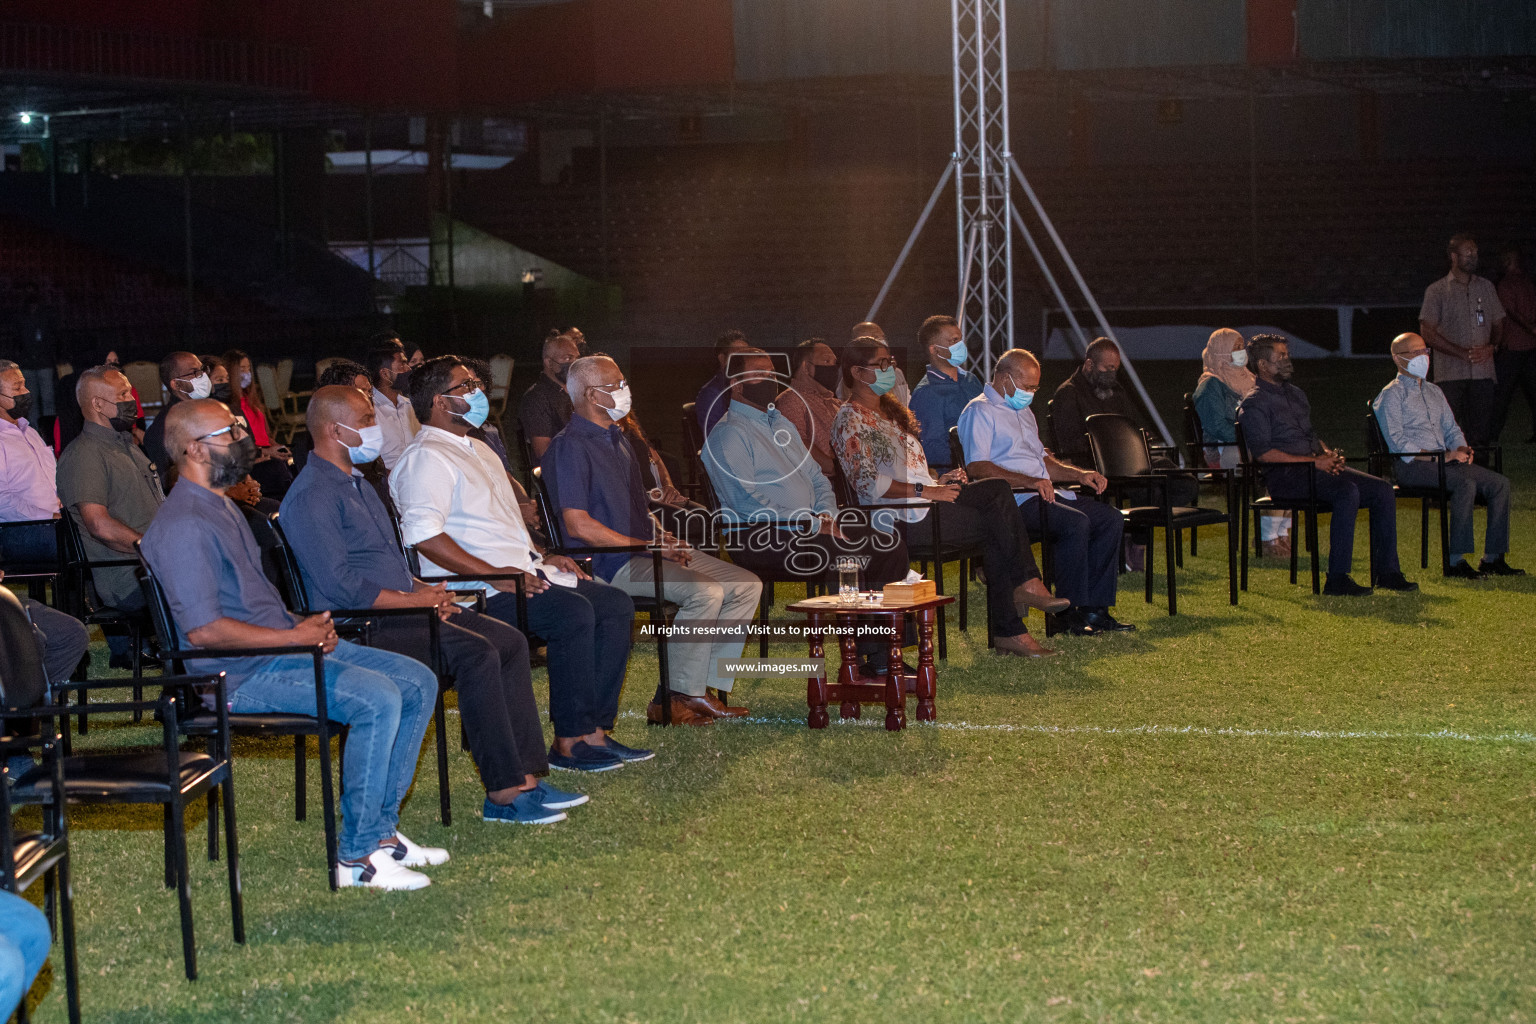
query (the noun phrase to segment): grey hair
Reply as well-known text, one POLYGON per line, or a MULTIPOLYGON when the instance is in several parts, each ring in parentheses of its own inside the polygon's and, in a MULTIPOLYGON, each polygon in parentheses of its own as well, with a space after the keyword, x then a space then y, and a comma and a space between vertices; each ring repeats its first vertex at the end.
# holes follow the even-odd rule
POLYGON ((580 401, 580 397, 587 388, 598 383, 598 373, 600 362, 615 363, 610 357, 603 355, 596 355, 579 358, 570 364, 566 384, 567 395, 574 404, 580 401))
POLYGON ((4 359, 0 359, 0 373, 21 369, 19 365, 13 361, 4 359))
POLYGON ((121 372, 118 367, 108 364, 102 364, 83 371, 79 376, 75 388, 75 395, 77 403, 84 407, 84 397, 85 391, 89 384, 104 380, 105 375, 110 372, 121 372))
POLYGON ((995 365, 996 369, 1006 372, 1011 372, 1014 367, 1027 363, 1040 367, 1039 359, 1027 349, 1015 348, 1006 351, 999 356, 995 365))

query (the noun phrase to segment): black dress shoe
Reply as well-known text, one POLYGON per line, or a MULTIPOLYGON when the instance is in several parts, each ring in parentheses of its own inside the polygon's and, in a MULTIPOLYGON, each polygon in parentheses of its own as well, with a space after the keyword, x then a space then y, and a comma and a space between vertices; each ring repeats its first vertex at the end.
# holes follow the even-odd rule
POLYGON ((1376 588, 1400 592, 1415 592, 1419 590, 1418 584, 1408 580, 1400 573, 1381 575, 1373 581, 1376 588))
POLYGON ((1347 574, 1329 575, 1324 585, 1322 593, 1326 596, 1348 596, 1355 597, 1372 595, 1372 589, 1358 584, 1347 574))
POLYGON ((1093 609, 1085 612, 1084 617, 1087 623, 1092 627, 1095 634, 1115 632, 1135 631, 1137 627, 1133 624, 1119 622, 1105 609, 1093 609))
POLYGON ((1066 633, 1075 636, 1090 636, 1097 635, 1097 631, 1089 622, 1085 614, 1081 609, 1073 608, 1064 613, 1057 615, 1047 615, 1049 633, 1054 634, 1066 633))
POLYGON ((1493 560, 1484 560, 1479 567, 1479 571, 1485 575, 1508 576, 1523 576, 1527 574, 1525 570, 1516 568, 1509 565, 1503 556, 1493 560))
POLYGON ((1485 580, 1489 573, 1474 568, 1464 560, 1460 560, 1443 574, 1447 578, 1471 580, 1485 580))

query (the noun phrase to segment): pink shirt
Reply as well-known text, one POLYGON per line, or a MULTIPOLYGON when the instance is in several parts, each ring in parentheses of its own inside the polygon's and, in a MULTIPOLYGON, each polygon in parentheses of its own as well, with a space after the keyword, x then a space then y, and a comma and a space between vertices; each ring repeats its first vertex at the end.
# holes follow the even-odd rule
POLYGON ((13 522, 52 518, 61 506, 56 487, 56 461, 52 450, 24 418, 16 421, 0 419, 0 521, 13 522))

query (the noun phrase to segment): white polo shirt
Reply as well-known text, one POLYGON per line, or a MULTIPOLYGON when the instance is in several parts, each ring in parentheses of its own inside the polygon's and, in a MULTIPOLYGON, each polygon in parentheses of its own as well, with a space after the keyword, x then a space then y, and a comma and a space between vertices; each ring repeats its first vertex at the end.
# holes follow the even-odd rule
POLYGON ((377 421, 383 433, 383 442, 381 446, 381 456, 387 469, 393 471, 401 455, 421 429, 410 401, 403 395, 393 402, 375 387, 372 394, 377 421))

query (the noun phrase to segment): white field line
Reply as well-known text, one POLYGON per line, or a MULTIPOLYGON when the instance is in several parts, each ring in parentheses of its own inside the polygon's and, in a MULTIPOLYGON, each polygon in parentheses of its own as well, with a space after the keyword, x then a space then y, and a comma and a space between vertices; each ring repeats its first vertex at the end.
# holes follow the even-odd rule
MULTIPOLYGON (((1004 733, 1050 735, 1158 736, 1187 736, 1267 739, 1306 739, 1348 741, 1447 741, 1463 743, 1500 743, 1536 745, 1536 733, 1518 731, 1493 734, 1475 734, 1444 728, 1427 732, 1398 732, 1375 730, 1290 730, 1257 728, 1154 725, 1115 726, 947 722, 929 723, 915 721, 909 717, 909 728, 976 733, 1004 733)), ((880 705, 866 705, 866 718, 842 720, 833 715, 830 725, 848 728, 884 728, 884 716, 880 705)), ((746 724, 805 728, 804 718, 749 716, 726 725, 746 724)), ((633 711, 623 711, 619 718, 642 719, 643 715, 633 711)), ((448 709, 448 714, 457 714, 457 709, 448 709)))

